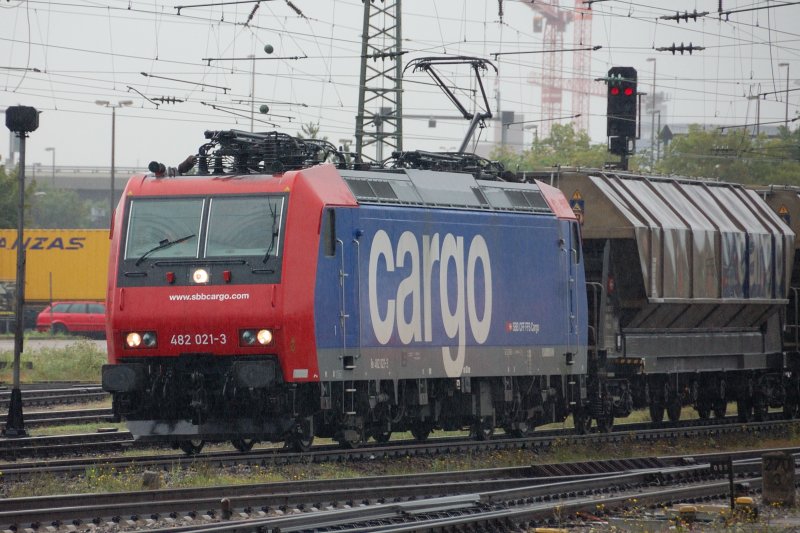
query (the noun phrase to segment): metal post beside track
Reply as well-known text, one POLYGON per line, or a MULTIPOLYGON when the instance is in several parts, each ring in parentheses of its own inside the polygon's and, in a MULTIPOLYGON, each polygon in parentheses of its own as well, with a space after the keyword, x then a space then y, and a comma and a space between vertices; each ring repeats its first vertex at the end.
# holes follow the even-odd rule
POLYGON ((15 309, 15 335, 14 352, 13 383, 6 425, 3 431, 3 435, 9 437, 22 437, 27 436, 24 426, 21 391, 20 386, 20 361, 23 348, 24 313, 23 314, 24 301, 25 247, 23 238, 24 218, 25 183, 25 162, 27 133, 34 131, 38 128, 38 112, 34 107, 20 106, 13 106, 6 109, 6 125, 10 131, 16 133, 20 140, 20 158, 18 180, 17 239, 17 259, 15 309))

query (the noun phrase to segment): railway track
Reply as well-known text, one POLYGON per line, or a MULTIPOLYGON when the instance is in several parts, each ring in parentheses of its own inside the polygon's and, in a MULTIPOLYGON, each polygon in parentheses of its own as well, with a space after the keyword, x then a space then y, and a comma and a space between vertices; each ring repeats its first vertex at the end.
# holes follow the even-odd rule
POLYGON ((26 427, 39 427, 54 426, 70 424, 113 422, 114 418, 112 409, 108 408, 97 408, 95 409, 85 409, 31 412, 24 413, 24 421, 26 427))
MULTIPOLYGON (((640 506, 725 497, 729 483, 714 476, 707 465, 719 454, 693 456, 648 458, 440 473, 182 489, 140 491, 129 493, 54 496, 0 500, 0 524, 15 528, 91 524, 120 531, 146 528, 150 531, 296 531, 323 528, 366 528, 371 531, 454 530, 482 522, 485 530, 522 530, 528 526, 551 525, 557 516, 561 527, 578 521, 577 512, 597 513, 599 503, 606 511, 635 502, 640 506)), ((725 454, 733 457, 736 476, 754 489, 760 488, 760 451, 725 454)), ((783 450, 798 456, 800 449, 783 450)))
MULTIPOLYGON (((498 437, 487 441, 466 440, 460 437, 432 438, 422 443, 412 440, 393 441, 388 444, 371 443, 355 450, 345 450, 336 445, 316 445, 307 453, 298 453, 279 447, 256 448, 246 453, 231 451, 213 451, 194 456, 177 453, 138 455, 133 459, 125 456, 103 457, 102 464, 109 469, 126 469, 132 467, 162 470, 177 466, 204 464, 217 467, 228 467, 238 465, 261 466, 311 462, 315 463, 368 460, 410 456, 431 456, 519 449, 545 450, 557 442, 561 445, 586 445, 608 443, 652 442, 667 439, 673 440, 686 437, 761 434, 786 434, 798 425, 796 421, 776 420, 744 424, 730 420, 723 424, 645 429, 643 424, 620 426, 617 432, 576 435, 572 430, 542 431, 533 437, 523 438, 498 437)), ((6 480, 26 479, 33 475, 45 473, 56 475, 79 475, 99 461, 96 456, 82 457, 88 453, 119 452, 132 449, 153 447, 144 442, 134 441, 128 431, 0 440, 0 458, 8 462, 0 463, 0 470, 6 480), (73 459, 42 459, 49 456, 83 455, 73 459), (19 459, 34 456, 32 461, 19 459)))
MULTIPOLYGON (((66 387, 49 387, 25 388, 21 389, 23 409, 36 406, 40 407, 56 405, 75 404, 103 401, 109 399, 110 395, 101 389, 100 385, 93 384, 89 385, 74 385, 66 387)), ((7 410, 10 402, 11 390, 6 388, 0 391, 0 409, 7 410)))

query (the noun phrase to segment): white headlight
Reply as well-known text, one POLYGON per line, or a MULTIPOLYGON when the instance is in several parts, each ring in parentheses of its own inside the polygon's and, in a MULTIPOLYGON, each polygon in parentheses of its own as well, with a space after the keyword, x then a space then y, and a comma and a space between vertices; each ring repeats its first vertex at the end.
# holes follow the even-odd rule
POLYGON ((140 334, 135 332, 132 332, 127 334, 126 338, 126 342, 127 346, 131 348, 135 348, 140 346, 142 342, 142 338, 140 334))
POLYGON ((199 269, 194 270, 192 274, 192 279, 195 284, 204 284, 208 283, 210 277, 208 271, 202 268, 197 268, 199 269))
POLYGON ((267 329, 263 329, 258 331, 257 336, 258 342, 262 345, 266 345, 270 344, 273 338, 272 332, 267 329))

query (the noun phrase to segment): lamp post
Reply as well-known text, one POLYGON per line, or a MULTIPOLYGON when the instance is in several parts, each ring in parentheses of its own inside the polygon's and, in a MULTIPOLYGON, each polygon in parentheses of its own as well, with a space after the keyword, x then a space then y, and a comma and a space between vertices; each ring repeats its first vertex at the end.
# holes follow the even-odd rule
POLYGON ((656 98, 656 58, 647 58, 646 61, 653 63, 653 78, 651 104, 651 130, 650 155, 651 171, 654 164, 654 154, 655 132, 655 120, 656 98))
POLYGON ((14 106, 6 109, 5 115, 7 128, 18 136, 20 141, 20 157, 18 181, 17 234, 17 259, 15 301, 15 328, 13 374, 13 382, 6 424, 3 434, 7 437, 23 437, 28 435, 24 427, 24 423, 20 383, 20 370, 21 354, 24 348, 23 330, 24 326, 25 255, 26 251, 23 238, 24 218, 26 137, 28 133, 38 129, 39 121, 38 112, 35 108, 26 106, 14 106))
POLYGON ((111 159, 110 182, 110 200, 109 221, 110 225, 113 217, 115 202, 115 112, 117 108, 133 105, 132 100, 123 100, 113 104, 105 100, 96 100, 95 103, 100 106, 107 107, 112 109, 112 123, 111 146, 111 159))
POLYGON ((788 132, 788 111, 789 103, 788 105, 789 99, 789 69, 790 65, 787 61, 782 63, 779 63, 778 67, 786 67, 787 71, 786 78, 786 83, 785 106, 785 127, 788 132))
POLYGON ((55 187, 55 147, 47 147, 46 146, 45 151, 52 152, 52 163, 51 184, 54 189, 55 187))

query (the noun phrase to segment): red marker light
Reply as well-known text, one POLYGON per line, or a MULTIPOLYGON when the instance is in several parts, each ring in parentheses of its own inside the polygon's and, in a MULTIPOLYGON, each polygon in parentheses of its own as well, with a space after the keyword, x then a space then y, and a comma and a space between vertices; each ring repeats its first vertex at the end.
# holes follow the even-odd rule
POLYGON ((223 272, 223 278, 226 283, 228 283, 230 282, 232 278, 231 271, 227 270, 226 270, 224 271, 223 272))
POLYGON ((626 87, 624 90, 624 95, 627 96, 632 96, 634 92, 633 88, 629 87, 626 87))
POLYGON ((173 284, 175 281, 175 276, 174 272, 167 272, 166 275, 166 280, 169 284, 173 284))
POLYGON ((620 92, 618 87, 611 87, 610 90, 610 94, 613 95, 618 95, 619 93, 620 92))

